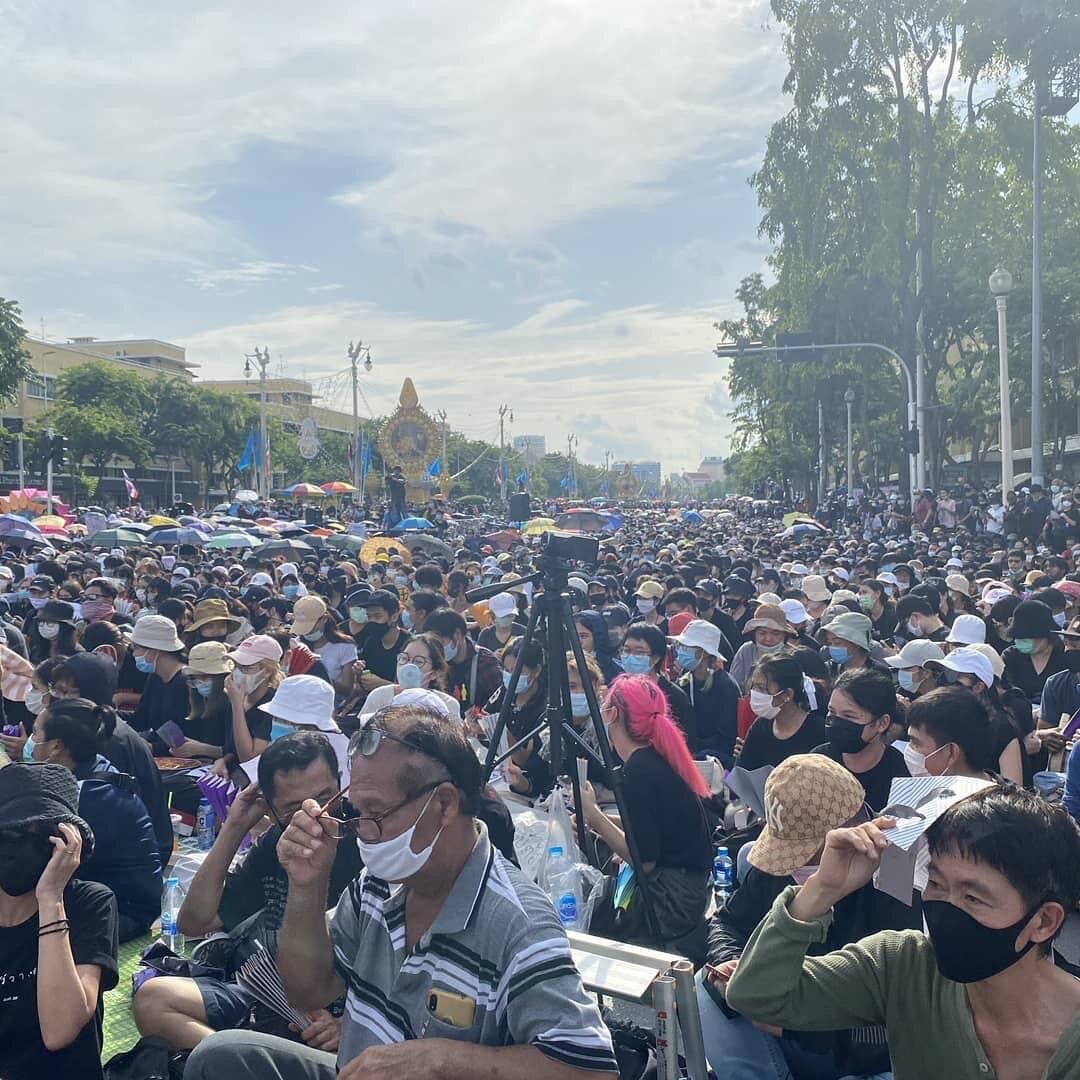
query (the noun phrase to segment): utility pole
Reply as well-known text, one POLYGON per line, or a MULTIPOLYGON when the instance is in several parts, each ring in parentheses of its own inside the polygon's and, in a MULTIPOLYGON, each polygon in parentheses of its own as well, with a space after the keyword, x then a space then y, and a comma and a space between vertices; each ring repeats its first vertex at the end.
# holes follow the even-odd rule
POLYGON ((358 399, 359 395, 358 380, 358 362, 361 355, 365 356, 364 367, 369 373, 373 367, 370 355, 370 346, 365 346, 362 341, 350 342, 347 351, 351 365, 353 435, 353 468, 352 485, 357 488, 359 504, 363 504, 364 479, 362 461, 363 453, 359 420, 358 399))
POLYGON ((440 410, 435 414, 441 426, 440 485, 444 496, 449 494, 449 477, 447 455, 447 443, 448 437, 447 414, 445 410, 440 410))
POLYGON ((916 349, 915 366, 916 388, 916 426, 918 430, 918 448, 915 460, 917 488, 924 489, 927 483, 927 463, 926 459, 927 439, 926 424, 925 375, 926 365, 924 335, 923 290, 923 249, 921 231, 921 222, 916 214, 916 238, 915 275, 916 297, 919 308, 916 325, 916 349))
POLYGON ((46 467, 46 491, 47 495, 46 508, 46 513, 50 515, 53 513, 53 442, 55 435, 55 431, 51 427, 47 429, 47 438, 49 450, 46 467))
MULTIPOLYGON (((1031 455, 1030 468, 1032 484, 1043 484, 1042 358, 1042 307, 1041 254, 1042 184, 1041 121, 1043 98, 1043 72, 1037 69, 1034 74, 1033 145, 1032 238, 1031 382, 1031 455)), ((1002 495, 1004 505, 1005 491, 1002 495)))
POLYGON ((1001 460, 1001 477, 1002 505, 1006 506, 1006 496, 1013 486, 1013 459, 1010 382, 1008 356, 1007 315, 1007 300, 1013 286, 1012 275, 999 264, 989 279, 989 287, 996 303, 998 323, 1000 428, 999 445, 1001 460))
POLYGON ((818 423, 818 494, 817 502, 819 510, 825 504, 827 481, 825 461, 825 444, 823 410, 823 403, 820 398, 817 403, 818 423))
POLYGON ((509 405, 503 403, 499 408, 500 442, 500 500, 505 503, 506 499, 506 482, 505 447, 505 433, 504 426, 505 418, 509 413, 510 421, 513 422, 513 415, 509 405))
POLYGON ((575 450, 578 440, 577 436, 571 433, 567 436, 568 450, 567 454, 568 462, 568 470, 570 481, 570 494, 576 498, 578 490, 575 450))

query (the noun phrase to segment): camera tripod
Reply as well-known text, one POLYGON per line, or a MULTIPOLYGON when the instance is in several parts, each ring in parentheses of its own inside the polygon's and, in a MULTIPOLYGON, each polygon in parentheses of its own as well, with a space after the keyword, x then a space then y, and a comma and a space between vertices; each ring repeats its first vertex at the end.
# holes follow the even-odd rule
POLYGON ((515 581, 478 587, 466 593, 469 602, 479 602, 527 582, 541 583, 544 592, 534 595, 524 639, 526 647, 538 638, 547 646, 547 704, 543 720, 499 755, 498 748, 508 725, 526 650, 520 649, 490 740, 484 768, 485 782, 497 767, 547 729, 551 770, 555 783, 564 772, 563 759, 570 757, 569 775, 573 791, 579 849, 587 850, 580 779, 576 763, 580 757, 599 765, 614 796, 635 875, 635 885, 640 891, 646 923, 653 938, 659 941, 658 924, 623 791, 623 765, 611 748, 571 609, 568 577, 573 568, 569 561, 546 553, 537 559, 538 571, 515 581), (567 643, 575 658, 589 707, 589 716, 600 752, 599 756, 583 739, 571 722, 567 643))

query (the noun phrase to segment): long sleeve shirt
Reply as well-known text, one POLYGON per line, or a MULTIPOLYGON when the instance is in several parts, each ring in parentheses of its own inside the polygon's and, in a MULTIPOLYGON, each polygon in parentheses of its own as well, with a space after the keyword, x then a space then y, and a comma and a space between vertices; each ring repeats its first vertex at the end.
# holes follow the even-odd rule
MULTIPOLYGON (((825 940, 833 914, 807 922, 794 919, 788 909, 796 887, 786 888, 750 940, 726 991, 730 1006, 756 1021, 788 1028, 819 1030, 885 1024, 895 1080, 925 1080, 929 1077, 947 1077, 951 1080, 994 1080, 994 1070, 975 1030, 964 985, 943 978, 937 969, 934 949, 928 937, 918 931, 883 931, 821 957, 807 957, 809 946, 825 940)), ((1045 1080, 1066 1080, 1075 1076, 1080 1044, 1080 1015, 1065 1031, 1045 1073, 1045 1080)))

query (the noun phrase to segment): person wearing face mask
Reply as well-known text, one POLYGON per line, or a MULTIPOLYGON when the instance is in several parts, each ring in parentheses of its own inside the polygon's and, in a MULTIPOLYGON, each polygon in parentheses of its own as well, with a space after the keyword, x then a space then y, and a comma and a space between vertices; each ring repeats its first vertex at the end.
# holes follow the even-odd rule
POLYGON ((623 642, 630 623, 630 615, 624 604, 620 603, 604 609, 603 616, 607 629, 608 639, 612 654, 616 661, 621 652, 623 642))
POLYGON ((353 666, 354 677, 364 692, 369 693, 377 686, 395 682, 398 656, 412 638, 401 626, 400 620, 403 612, 396 592, 388 589, 374 591, 357 602, 366 609, 367 619, 358 650, 358 663, 353 666))
POLYGON ((397 695, 407 689, 422 689, 436 695, 446 710, 449 718, 461 723, 461 711, 457 700, 445 692, 449 668, 445 658, 441 639, 434 633, 424 633, 413 637, 397 657, 396 682, 377 687, 366 695, 359 715, 361 724, 381 709, 391 704, 397 695))
POLYGON ((697 582, 695 589, 698 605, 698 617, 714 624, 721 632, 720 648, 725 663, 730 663, 735 656, 735 644, 740 638, 736 625, 730 614, 720 606, 720 585, 712 579, 705 579, 697 582))
MULTIPOLYGON (((500 654, 502 669, 502 685, 483 708, 492 717, 498 715, 509 692, 512 674, 519 656, 523 657, 521 670, 507 720, 508 738, 511 743, 527 738, 544 718, 547 706, 545 654, 541 645, 534 641, 526 647, 524 638, 516 638, 500 654)), ((536 734, 515 752, 504 766, 511 790, 524 795, 543 796, 550 787, 552 780, 548 767, 540 755, 542 743, 541 734, 536 734)))
POLYGON ((896 604, 898 627, 896 638, 898 642, 924 638, 941 644, 948 638, 948 629, 939 617, 935 603, 925 596, 915 595, 907 595, 896 604))
POLYGON ((427 630, 440 638, 449 668, 446 691, 458 701, 463 715, 467 715, 470 709, 480 709, 496 692, 502 683, 502 666, 494 653, 474 643, 468 634, 466 621, 458 612, 448 609, 439 609, 430 616, 427 623, 427 630))
POLYGON ((690 746, 695 744, 698 737, 695 712, 686 693, 663 674, 661 668, 668 655, 668 642, 658 628, 641 623, 632 623, 627 631, 620 656, 620 666, 626 674, 643 675, 657 682, 667 699, 671 714, 690 746))
POLYGON ((744 636, 750 639, 741 645, 730 666, 730 675, 739 687, 745 687, 754 668, 759 661, 770 656, 782 654, 791 654, 796 632, 789 624, 782 609, 778 605, 759 604, 753 618, 746 622, 744 636))
POLYGON ((687 695, 695 714, 696 739, 690 750, 696 757, 708 755, 718 758, 728 769, 733 763, 736 737, 739 690, 733 679, 724 671, 720 654, 720 631, 713 623, 700 619, 691 621, 674 641, 676 647, 675 662, 681 673, 677 684, 687 695))
POLYGON ((320 732, 328 738, 338 759, 340 781, 347 784, 349 773, 347 754, 348 740, 334 718, 335 700, 333 689, 326 681, 310 675, 299 675, 285 678, 277 687, 272 697, 258 707, 275 719, 274 741, 295 731, 311 730, 320 732))
POLYGON ((191 624, 187 627, 184 637, 189 648, 203 642, 223 642, 240 627, 240 620, 232 615, 225 600, 214 598, 201 600, 195 607, 191 624))
POLYGON ((283 677, 279 666, 283 655, 279 644, 267 635, 256 635, 246 640, 228 655, 234 666, 232 672, 226 677, 224 686, 231 710, 231 723, 225 727, 222 756, 216 759, 212 767, 216 775, 226 777, 243 763, 259 756, 271 741, 272 722, 268 714, 258 707, 271 698, 283 677))
POLYGON ((881 641, 891 641, 897 630, 897 619, 895 606, 886 594, 886 585, 879 580, 871 578, 860 582, 858 589, 858 599, 860 610, 871 620, 873 636, 881 641))
POLYGON ((724 578, 722 587, 723 597, 723 607, 734 623, 736 634, 730 640, 734 646, 744 635, 747 622, 754 616, 755 605, 752 601, 754 589, 750 581, 739 574, 732 573, 724 578))
POLYGON ((152 615, 138 620, 131 635, 131 650, 136 668, 148 677, 131 725, 149 738, 156 754, 167 756, 169 752, 166 744, 153 733, 170 721, 182 726, 188 707, 187 683, 183 676, 184 659, 182 642, 177 633, 175 624, 164 615, 152 615))
POLYGON ((557 916, 543 893, 495 850, 481 820, 482 768, 460 730, 436 713, 412 706, 393 706, 355 737, 349 798, 355 818, 308 799, 278 843, 278 856, 289 877, 289 901, 276 959, 289 1000, 302 1009, 346 995, 337 1057, 299 1049, 288 1041, 246 1032, 222 1033, 208 1038, 193 1051, 184 1074, 194 1080, 265 1070, 323 1080, 371 1068, 376 1059, 387 1074, 419 1078, 473 1074, 478 1066, 493 1076, 516 1074, 570 1080, 616 1073, 600 1014, 583 989, 557 916), (478 989, 451 996, 460 1005, 452 1017, 443 982, 425 967, 414 980, 397 979, 394 955, 409 954, 428 938, 465 961, 478 989), (358 845, 366 870, 338 904, 330 923, 310 898, 322 891, 339 847, 358 845), (500 973, 518 989, 497 1012, 492 972, 500 973), (401 925, 404 938, 397 943, 386 934, 385 925, 401 925), (423 1028, 427 1037, 409 1037, 423 1028))
POLYGON ((829 700, 829 709, 825 724, 826 741, 815 749, 848 769, 863 786, 867 803, 875 812, 887 805, 892 779, 909 775, 903 756, 895 747, 886 745, 885 738, 899 711, 892 679, 882 672, 863 669, 842 674, 836 683, 829 700))
POLYGON ((634 625, 639 624, 657 627, 661 633, 667 635, 667 624, 660 607, 660 603, 664 596, 664 586, 658 581, 647 580, 640 583, 634 595, 634 601, 636 608, 636 614, 633 620, 634 625))
POLYGON ((58 600, 47 600, 36 613, 28 628, 26 640, 30 662, 36 664, 48 658, 71 656, 81 649, 76 636, 74 610, 71 604, 58 600))
POLYGON ((991 787, 951 806, 926 832, 930 876, 923 894, 923 915, 929 931, 882 931, 839 953, 808 958, 807 947, 826 932, 832 907, 871 880, 887 844, 890 819, 830 832, 817 870, 800 889, 786 888, 752 938, 727 989, 730 1005, 758 1022, 790 1028, 885 1024, 894 1076, 898 1079, 933 1076, 972 1080, 992 1074, 1066 1079, 1074 1073, 1076 1048, 1080 1041, 1080 983, 1050 960, 1051 943, 1080 897, 1080 831, 1064 810, 1026 792, 991 787))
MULTIPOLYGON (((777 1079, 806 1075, 820 1080, 889 1072, 888 1052, 883 1039, 868 1038, 866 1030, 812 1031, 761 1029, 731 1009, 725 998, 726 988, 755 930, 784 888, 804 882, 815 871, 829 830, 869 820, 863 789, 847 770, 820 754, 802 754, 786 759, 768 776, 765 786, 766 825, 757 840, 739 850, 748 852, 748 864, 725 903, 710 919, 707 962, 699 978, 697 993, 707 1060, 722 1063, 729 1076, 777 1079)), ((854 943, 869 933, 885 929, 921 929, 921 909, 918 900, 907 906, 868 883, 838 903, 826 937, 810 946, 810 955, 821 955, 854 943)))
POLYGON ((189 697, 189 709, 182 726, 186 741, 179 746, 171 748, 171 755, 181 757, 199 757, 214 760, 222 756, 226 730, 231 723, 231 707, 225 689, 225 679, 232 671, 234 666, 223 641, 208 641, 192 646, 184 672, 187 681, 189 697))
MULTIPOLYGON (((1050 608, 1036 600, 1026 600, 1017 605, 1013 613, 1010 629, 1013 644, 1002 653, 1007 680, 1034 702, 1039 701, 1047 680, 1055 674, 1069 669, 1060 635, 1060 628, 1055 624, 1050 608)), ((1047 717, 1050 723, 1056 727, 1058 717, 1047 717)))
POLYGON ((72 773, 58 765, 12 764, 0 771, 0 978, 4 987, 4 1008, 0 1016, 0 1069, 13 1080, 67 1076, 101 1080, 103 993, 118 985, 116 899, 105 885, 75 877, 81 862, 95 850, 91 826, 78 814, 78 786, 72 773))
POLYGON ((346 618, 339 626, 340 630, 352 637, 358 648, 362 643, 368 619, 368 610, 362 603, 372 592, 371 586, 364 582, 350 588, 343 598, 343 602, 346 618))
POLYGON ((912 705, 908 712, 908 743, 903 756, 911 776, 962 776, 991 780, 998 779, 996 759, 992 748, 993 740, 990 717, 984 704, 962 685, 937 688, 912 705))
POLYGON ((96 881, 111 888, 117 899, 119 939, 122 943, 144 934, 160 913, 161 887, 161 864, 158 843, 148 812, 136 792, 134 779, 121 773, 99 751, 114 729, 117 717, 111 706, 100 706, 85 698, 51 700, 44 711, 37 715, 24 757, 27 761, 44 762, 65 766, 79 782, 79 812, 95 832, 96 842, 93 854, 85 858, 77 873, 81 879, 96 881))
MULTIPOLYGON (((292 632, 303 640, 321 659, 336 690, 343 693, 351 689, 352 683, 351 673, 353 664, 357 659, 357 648, 352 638, 338 629, 325 601, 319 596, 308 596, 296 601, 293 607, 292 632)), ((365 607, 370 599, 370 595, 365 602, 365 607)))
MULTIPOLYGON (((287 823, 305 801, 313 798, 321 807, 331 800, 340 787, 337 757, 325 734, 303 730, 277 740, 259 757, 257 783, 246 786, 233 802, 212 847, 188 887, 178 918, 179 929, 190 937, 203 937, 219 931, 230 931, 252 919, 246 938, 256 938, 272 957, 277 954, 289 882, 275 849, 287 823), (238 862, 235 858, 246 835, 268 817, 271 823, 238 862)), ((214 1032, 246 1026, 255 998, 235 980, 235 970, 228 970, 224 979, 202 976, 193 979, 170 976, 154 978, 139 987, 131 1011, 142 1035, 160 1037, 179 1049, 191 1049, 214 1032)), ((329 911, 364 867, 355 844, 339 844, 320 902, 329 911)), ((304 1045, 332 1053, 338 1046, 341 1022, 323 1007, 312 1011, 309 1027, 299 1034, 304 1045)))
POLYGON ((907 700, 929 692, 937 686, 935 673, 927 667, 928 662, 942 660, 945 654, 941 647, 935 643, 922 639, 907 643, 896 656, 885 657, 885 663, 895 671, 898 687, 907 700))
POLYGON ((508 593, 501 593, 489 599, 488 606, 494 621, 492 625, 481 631, 477 639, 479 645, 498 653, 514 638, 525 634, 526 626, 517 621, 517 606, 513 597, 508 593))
POLYGON ((762 659, 754 670, 749 681, 749 703, 756 718, 743 741, 736 740, 736 762, 748 772, 766 766, 775 766, 793 755, 809 753, 825 740, 825 720, 819 711, 812 709, 807 689, 808 681, 799 662, 793 657, 781 655, 762 659))
POLYGON ((410 625, 409 632, 415 635, 425 632, 426 627, 426 621, 429 615, 440 608, 446 606, 446 598, 440 593, 421 591, 411 595, 407 602, 404 614, 410 625))

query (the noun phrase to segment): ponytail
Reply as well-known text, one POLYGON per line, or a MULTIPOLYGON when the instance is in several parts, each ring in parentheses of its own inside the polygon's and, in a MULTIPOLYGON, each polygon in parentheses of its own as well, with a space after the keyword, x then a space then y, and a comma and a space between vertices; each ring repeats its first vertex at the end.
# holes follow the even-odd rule
POLYGON ((622 674, 614 680, 606 700, 617 708, 631 737, 637 741, 647 743, 660 755, 696 796, 706 798, 710 792, 695 764, 687 746, 685 735, 672 718, 667 698, 657 683, 646 676, 622 674))
POLYGON ((111 706, 98 704, 85 698, 60 699, 50 704, 44 714, 44 731, 47 739, 57 739, 64 743, 73 760, 80 766, 93 762, 106 741, 114 734, 117 721, 117 713, 111 706))

